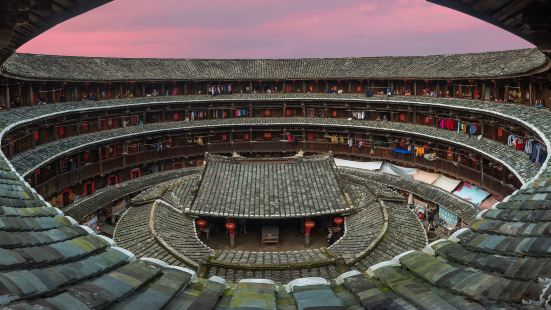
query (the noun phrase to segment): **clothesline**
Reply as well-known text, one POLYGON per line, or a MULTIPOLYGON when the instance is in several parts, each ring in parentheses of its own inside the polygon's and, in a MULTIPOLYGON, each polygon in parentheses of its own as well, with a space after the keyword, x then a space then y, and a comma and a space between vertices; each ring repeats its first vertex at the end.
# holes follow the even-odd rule
MULTIPOLYGON (((392 141, 385 141, 375 140, 367 138, 347 137, 336 135, 324 135, 323 137, 328 139, 332 139, 336 136, 338 140, 350 139, 355 140, 367 142, 378 142, 377 146, 373 144, 371 145, 364 145, 362 146, 373 148, 382 148, 391 150, 396 148, 380 146, 383 145, 388 145, 394 143, 400 144, 400 142, 392 141)), ((412 153, 416 147, 422 147, 426 149, 430 149, 433 151, 439 151, 454 154, 466 156, 469 157, 466 154, 455 151, 451 151, 451 153, 449 149, 444 149, 432 146, 418 145, 410 144, 407 146, 411 146, 412 153)), ((347 144, 345 141, 339 144, 347 144)))
POLYGON ((42 93, 47 93, 52 92, 63 91, 63 88, 58 88, 60 89, 48 90, 40 90, 37 92, 42 93))

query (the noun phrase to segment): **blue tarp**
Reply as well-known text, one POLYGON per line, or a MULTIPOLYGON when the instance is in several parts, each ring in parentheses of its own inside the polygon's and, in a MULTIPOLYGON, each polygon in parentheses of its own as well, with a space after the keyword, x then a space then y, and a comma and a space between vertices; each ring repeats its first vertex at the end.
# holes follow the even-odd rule
POLYGON ((443 207, 440 206, 439 211, 439 215, 440 219, 447 223, 447 224, 456 225, 458 220, 457 215, 456 215, 447 209, 443 207))
POLYGON ((483 200, 487 198, 490 194, 476 186, 464 182, 463 186, 458 190, 454 192, 454 196, 455 195, 465 200, 469 201, 478 206, 480 205, 483 200))
POLYGON ((394 148, 393 151, 393 152, 401 154, 412 154, 412 151, 402 149, 398 148, 394 148))

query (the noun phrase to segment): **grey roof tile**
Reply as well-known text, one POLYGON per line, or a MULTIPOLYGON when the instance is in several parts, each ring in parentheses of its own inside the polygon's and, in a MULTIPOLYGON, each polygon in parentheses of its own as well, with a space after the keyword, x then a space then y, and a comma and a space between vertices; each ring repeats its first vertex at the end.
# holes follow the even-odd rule
POLYGON ((309 79, 313 80, 340 79, 439 79, 496 78, 529 74, 542 68, 549 61, 545 55, 536 49, 523 49, 517 50, 466 54, 419 56, 334 58, 272 59, 173 59, 74 57, 25 54, 15 54, 2 65, 3 74, 25 79, 42 80, 92 81, 164 81, 185 80, 189 81, 206 80, 294 80, 309 79))

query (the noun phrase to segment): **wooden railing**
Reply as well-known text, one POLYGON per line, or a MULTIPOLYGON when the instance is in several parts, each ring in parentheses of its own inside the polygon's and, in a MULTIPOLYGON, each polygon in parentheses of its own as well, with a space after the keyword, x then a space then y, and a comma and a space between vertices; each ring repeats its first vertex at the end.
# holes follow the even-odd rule
POLYGON ((111 174, 125 168, 141 165, 157 161, 204 156, 205 152, 222 154, 241 153, 278 153, 285 154, 296 152, 300 150, 311 153, 324 153, 331 152, 336 155, 355 157, 374 160, 385 160, 401 165, 422 168, 422 169, 445 174, 480 186, 495 194, 502 195, 508 195, 514 191, 515 187, 510 184, 505 184, 501 181, 476 169, 454 162, 443 159, 428 161, 421 157, 416 157, 410 154, 398 154, 387 148, 372 147, 351 148, 346 145, 334 144, 326 142, 309 142, 289 143, 285 141, 254 141, 248 142, 221 143, 200 145, 193 145, 168 148, 161 151, 152 150, 121 156, 107 160, 88 164, 84 166, 46 179, 35 186, 38 192, 47 198, 61 190, 75 185, 99 175, 111 174))

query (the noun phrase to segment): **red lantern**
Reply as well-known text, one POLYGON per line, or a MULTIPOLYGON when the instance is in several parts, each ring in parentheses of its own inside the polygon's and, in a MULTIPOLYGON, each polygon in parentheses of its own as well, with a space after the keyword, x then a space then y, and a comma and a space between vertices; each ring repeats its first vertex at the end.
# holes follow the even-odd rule
POLYGON ((338 226, 338 227, 344 223, 344 218, 340 217, 335 217, 333 221, 336 226, 338 226))
POLYGON ((230 235, 230 237, 232 237, 234 236, 234 232, 236 227, 236 224, 233 222, 228 221, 228 222, 225 223, 225 228, 229 231, 230 235))
POLYGON ((314 228, 315 224, 315 222, 311 220, 306 220, 304 223, 305 228, 305 232, 306 236, 309 236, 312 228, 314 228))
POLYGON ((202 229, 207 226, 207 221, 205 219, 199 218, 195 221, 196 225, 200 228, 198 229, 202 229))

